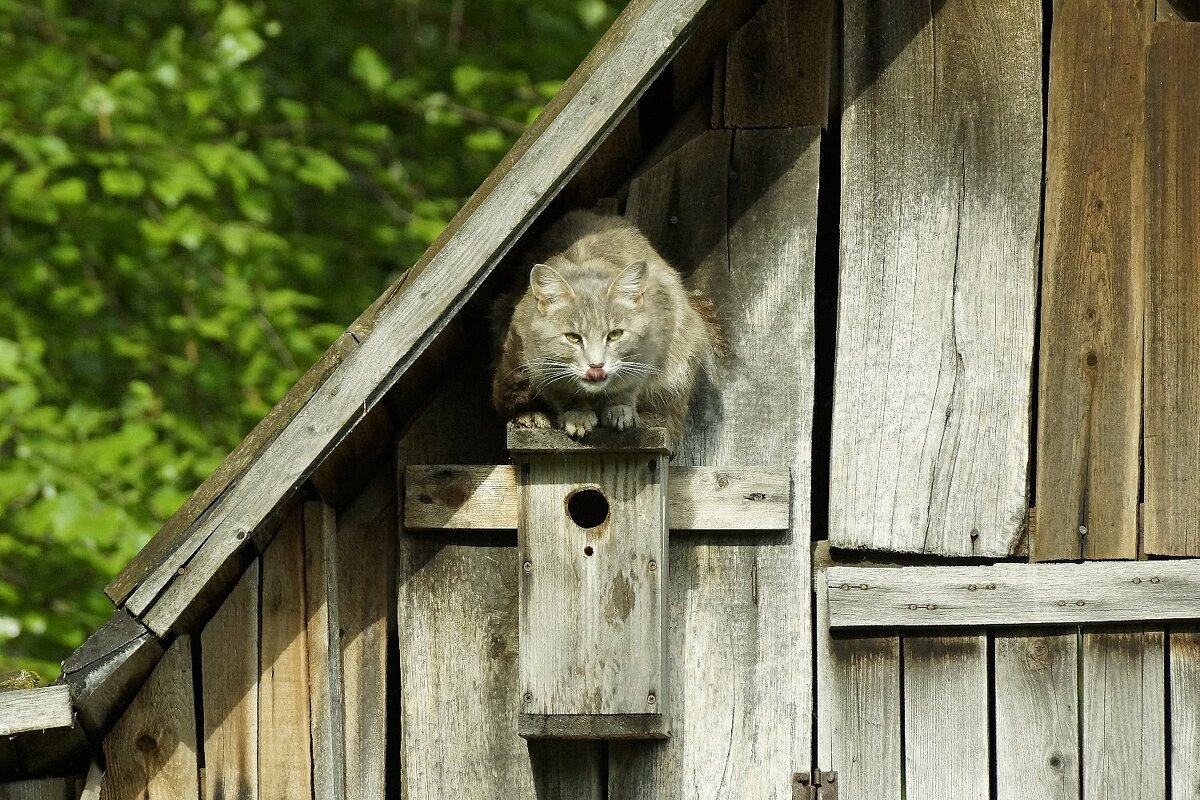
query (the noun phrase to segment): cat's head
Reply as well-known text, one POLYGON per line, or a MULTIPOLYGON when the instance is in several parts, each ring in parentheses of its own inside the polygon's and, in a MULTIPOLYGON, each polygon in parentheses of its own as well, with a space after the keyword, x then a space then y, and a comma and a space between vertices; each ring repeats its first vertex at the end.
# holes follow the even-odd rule
POLYGON ((594 394, 628 388, 655 370, 647 361, 650 327, 653 321, 644 304, 649 268, 643 259, 628 265, 614 277, 611 270, 600 267, 589 269, 587 265, 561 264, 561 271, 545 264, 535 264, 530 275, 530 286, 536 305, 529 344, 531 370, 541 375, 543 385, 552 385, 560 391, 594 394))

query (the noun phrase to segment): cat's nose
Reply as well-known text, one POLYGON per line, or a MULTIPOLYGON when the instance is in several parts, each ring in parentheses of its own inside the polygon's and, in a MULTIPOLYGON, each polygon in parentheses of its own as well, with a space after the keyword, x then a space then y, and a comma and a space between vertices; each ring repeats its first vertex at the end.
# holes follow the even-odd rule
POLYGON ((585 376, 588 381, 599 381, 603 380, 608 376, 602 365, 590 364, 585 376))

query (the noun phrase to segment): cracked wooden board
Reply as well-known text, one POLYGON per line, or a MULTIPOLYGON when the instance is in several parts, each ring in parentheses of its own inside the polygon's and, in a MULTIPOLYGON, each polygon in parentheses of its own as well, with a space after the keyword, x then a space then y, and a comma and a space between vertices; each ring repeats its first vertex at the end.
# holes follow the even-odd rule
POLYGON ((1042 139, 1041 64, 1041 4, 1030 0, 1008 0, 986 4, 954 0, 932 6, 924 1, 849 0, 845 5, 845 65, 842 146, 842 251, 832 445, 830 540, 834 547, 948 555, 1007 556, 1020 550, 1026 506, 1031 368, 1035 312, 1042 139))

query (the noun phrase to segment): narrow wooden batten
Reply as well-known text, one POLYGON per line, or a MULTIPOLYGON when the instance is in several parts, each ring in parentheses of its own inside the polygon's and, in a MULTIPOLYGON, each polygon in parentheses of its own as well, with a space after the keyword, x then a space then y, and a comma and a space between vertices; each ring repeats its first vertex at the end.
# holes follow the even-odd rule
POLYGON ((1070 626, 1100 624, 1163 622, 1200 619, 1200 559, 1143 561, 1098 561, 1078 563, 999 564, 990 566, 872 567, 829 567, 825 576, 826 585, 817 590, 827 592, 830 628, 847 630, 877 628, 978 628, 998 626, 1070 626))

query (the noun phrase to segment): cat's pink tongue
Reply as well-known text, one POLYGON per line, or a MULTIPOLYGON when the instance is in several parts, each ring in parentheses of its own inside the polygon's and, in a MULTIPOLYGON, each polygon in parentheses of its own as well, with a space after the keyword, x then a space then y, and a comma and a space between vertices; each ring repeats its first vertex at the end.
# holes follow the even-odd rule
POLYGON ((607 372, 601 367, 591 367, 586 371, 585 376, 588 381, 603 381, 607 376, 607 372))

